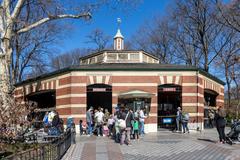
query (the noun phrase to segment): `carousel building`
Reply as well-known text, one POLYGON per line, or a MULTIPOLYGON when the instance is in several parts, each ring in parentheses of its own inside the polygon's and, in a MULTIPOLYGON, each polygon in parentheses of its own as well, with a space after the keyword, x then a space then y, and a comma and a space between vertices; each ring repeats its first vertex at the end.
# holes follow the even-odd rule
POLYGON ((16 84, 15 97, 23 99, 25 101, 32 101, 37 102, 39 109, 46 110, 56 109, 60 116, 65 121, 70 116, 74 118, 75 124, 79 124, 80 119, 85 121, 87 109, 91 106, 95 108, 99 107, 106 108, 112 113, 118 104, 123 104, 135 110, 139 108, 145 108, 147 116, 145 123, 145 132, 157 132, 158 128, 167 128, 175 126, 175 118, 177 107, 181 107, 184 112, 188 112, 190 116, 189 128, 194 130, 198 129, 202 130, 207 120, 207 112, 209 108, 213 108, 217 105, 224 106, 224 82, 204 71, 196 67, 180 65, 167 65, 159 64, 158 58, 142 50, 124 50, 124 39, 119 28, 114 38, 114 49, 97 52, 81 58, 78 66, 73 66, 27 80, 20 83, 16 84))

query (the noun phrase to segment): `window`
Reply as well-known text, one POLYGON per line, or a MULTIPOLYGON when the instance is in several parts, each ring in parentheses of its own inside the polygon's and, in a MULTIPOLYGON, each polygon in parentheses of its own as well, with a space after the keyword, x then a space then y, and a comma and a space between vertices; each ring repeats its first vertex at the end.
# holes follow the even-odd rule
POLYGON ((144 53, 143 55, 143 62, 146 62, 147 64, 147 57, 144 53))
POLYGON ((128 58, 128 54, 120 53, 122 54, 118 54, 119 61, 120 60, 127 60, 128 58))
POLYGON ((116 60, 117 59, 117 55, 114 53, 108 53, 107 58, 109 60, 116 60))
POLYGON ((84 61, 83 59, 81 63, 83 64, 87 64, 87 60, 89 59, 84 59, 84 61))
POLYGON ((103 54, 102 54, 98 56, 97 57, 97 62, 102 62, 104 58, 103 54))
POLYGON ((139 60, 139 54, 137 53, 134 53, 130 54, 130 60, 139 60))
POLYGON ((90 58, 90 62, 88 63, 92 64, 95 63, 95 57, 91 57, 93 58, 90 58))

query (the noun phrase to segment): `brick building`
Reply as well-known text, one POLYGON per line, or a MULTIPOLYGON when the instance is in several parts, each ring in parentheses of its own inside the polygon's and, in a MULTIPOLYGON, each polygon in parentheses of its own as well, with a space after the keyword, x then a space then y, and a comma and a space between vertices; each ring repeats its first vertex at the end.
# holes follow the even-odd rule
POLYGON ((87 109, 92 105, 95 109, 99 106, 106 108, 113 113, 117 104, 123 104, 135 110, 138 108, 145 108, 147 116, 145 123, 145 128, 146 132, 156 132, 159 127, 170 127, 174 125, 174 117, 179 106, 186 112, 190 113, 190 129, 204 129, 204 124, 205 114, 209 107, 224 104, 224 82, 204 71, 194 67, 179 65, 165 65, 159 64, 158 58, 144 51, 139 50, 124 50, 124 38, 119 29, 114 39, 114 50, 105 50, 80 58, 80 65, 63 69, 24 81, 16 85, 16 90, 15 94, 16 98, 24 97, 24 99, 37 102, 39 108, 45 108, 56 109, 64 120, 70 116, 74 117, 76 125, 80 119, 85 120, 87 109))

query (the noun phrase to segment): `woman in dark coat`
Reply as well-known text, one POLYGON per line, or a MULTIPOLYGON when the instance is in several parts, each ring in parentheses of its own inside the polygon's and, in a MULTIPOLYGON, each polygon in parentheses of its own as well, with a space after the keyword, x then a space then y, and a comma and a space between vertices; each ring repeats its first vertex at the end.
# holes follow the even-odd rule
POLYGON ((225 130, 226 120, 225 122, 226 113, 222 107, 223 106, 219 106, 218 108, 217 106, 217 110, 214 117, 215 118, 216 126, 219 136, 220 143, 225 143, 226 139, 225 134, 225 130))

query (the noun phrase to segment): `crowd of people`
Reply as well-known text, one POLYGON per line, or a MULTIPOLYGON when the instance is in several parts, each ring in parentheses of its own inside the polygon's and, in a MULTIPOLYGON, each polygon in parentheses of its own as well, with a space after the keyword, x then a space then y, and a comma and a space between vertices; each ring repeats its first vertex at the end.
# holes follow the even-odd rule
POLYGON ((143 109, 138 109, 134 113, 132 109, 122 105, 115 108, 115 112, 114 114, 110 114, 108 110, 106 108, 103 113, 103 108, 99 107, 98 109, 93 109, 93 107, 89 108, 86 114, 86 125, 81 119, 79 123, 80 128, 80 132, 81 136, 85 131, 88 136, 93 136, 91 135, 96 134, 98 136, 107 136, 113 138, 117 143, 131 145, 131 139, 135 139, 139 140, 139 136, 143 136, 145 134, 144 131, 144 121, 146 117, 146 116, 143 109))

